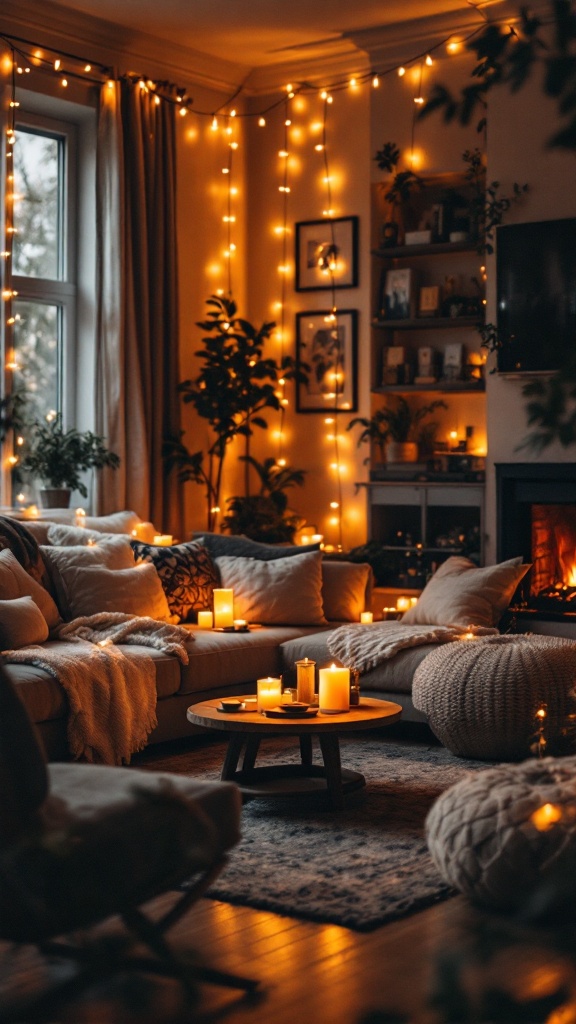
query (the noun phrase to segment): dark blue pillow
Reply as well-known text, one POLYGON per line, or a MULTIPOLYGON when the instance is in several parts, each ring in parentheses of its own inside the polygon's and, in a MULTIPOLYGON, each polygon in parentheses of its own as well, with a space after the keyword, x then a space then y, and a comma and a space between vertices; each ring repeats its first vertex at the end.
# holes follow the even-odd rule
POLYGON ((257 542, 240 535, 226 535, 207 532, 203 533, 195 532, 192 539, 206 547, 213 559, 222 556, 243 557, 249 557, 260 560, 273 560, 302 554, 308 552, 318 551, 320 547, 319 543, 304 546, 294 545, 276 545, 257 542))

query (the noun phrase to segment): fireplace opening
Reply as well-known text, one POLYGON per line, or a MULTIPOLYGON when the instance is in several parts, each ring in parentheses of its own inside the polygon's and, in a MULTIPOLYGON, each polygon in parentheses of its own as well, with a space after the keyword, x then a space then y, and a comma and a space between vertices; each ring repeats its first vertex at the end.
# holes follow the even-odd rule
POLYGON ((529 604, 538 609, 561 612, 566 611, 576 611, 576 506, 560 504, 546 504, 534 503, 531 507, 531 560, 533 565, 530 578, 529 604))
POLYGON ((512 602, 514 610, 524 610, 533 615, 537 613, 545 619, 576 619, 576 465, 571 463, 525 464, 496 464, 497 506, 497 557, 499 562, 519 555, 533 567, 523 580, 512 602))

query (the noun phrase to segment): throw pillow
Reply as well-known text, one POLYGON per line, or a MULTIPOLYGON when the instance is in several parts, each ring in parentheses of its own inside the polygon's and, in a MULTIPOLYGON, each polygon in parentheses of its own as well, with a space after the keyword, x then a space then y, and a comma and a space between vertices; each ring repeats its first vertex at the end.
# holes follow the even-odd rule
POLYGON ((7 600, 27 596, 32 598, 39 608, 48 624, 49 628, 53 628, 60 620, 60 616, 54 601, 46 589, 34 580, 19 563, 11 551, 5 549, 0 551, 0 599, 7 600))
MULTIPOLYGON (((130 534, 140 521, 140 517, 134 511, 122 511, 104 516, 84 516, 84 526, 88 529, 94 530, 100 533, 130 534)), ((44 519, 56 524, 75 526, 76 514, 74 509, 68 510, 45 510, 43 514, 44 519)))
POLYGON ((0 600, 0 651, 18 649, 25 646, 43 643, 48 637, 49 633, 48 624, 38 606, 31 597, 25 596, 19 598, 0 600))
POLYGON ((322 563, 322 596, 325 618, 330 621, 343 621, 358 622, 363 611, 370 607, 370 598, 372 571, 369 564, 343 561, 332 561, 324 559, 322 563))
POLYGON ((129 539, 123 535, 96 535, 99 539, 88 544, 58 546, 52 545, 44 546, 40 548, 49 577, 50 589, 60 609, 62 615, 66 618, 70 618, 70 609, 67 602, 67 594, 62 575, 69 568, 79 566, 99 565, 116 570, 132 568, 135 562, 129 539))
POLYGON ((0 832, 0 846, 5 848, 10 846, 33 825, 37 812, 47 796, 48 788, 48 777, 45 761, 31 721, 25 708, 4 668, 0 667, 0 818, 2 825, 0 832))
POLYGON ((530 564, 522 564, 518 557, 496 565, 479 568, 468 558, 453 555, 444 562, 426 585, 416 604, 404 614, 401 620, 404 624, 457 625, 465 626, 470 625, 494 627, 507 607, 519 583, 530 568, 530 564))
POLYGON ((113 534, 103 534, 95 530, 86 529, 81 527, 71 526, 60 524, 48 524, 47 537, 47 543, 60 546, 77 545, 85 545, 99 541, 102 537, 116 536, 113 534))
POLYGON ((325 625, 322 600, 322 552, 313 552, 286 559, 264 560, 240 557, 221 557, 216 560, 223 588, 233 588, 234 616, 262 624, 325 625))
POLYGON ((262 560, 273 560, 296 556, 301 554, 319 550, 319 543, 305 546, 291 545, 276 545, 257 542, 243 536, 218 534, 206 532, 193 534, 193 540, 207 548, 212 558, 230 556, 247 557, 262 560))
POLYGON ((211 608, 213 599, 213 588, 219 585, 217 571, 207 549, 198 543, 192 542, 169 546, 155 546, 132 540, 131 546, 136 557, 145 562, 151 562, 155 567, 166 595, 171 614, 178 616, 182 621, 195 621, 197 610, 211 608))
POLYGON ((103 566, 71 566, 60 572, 65 590, 67 606, 72 617, 88 616, 102 612, 121 612, 137 616, 143 616, 165 621, 171 621, 171 613, 157 573, 153 565, 147 563, 128 569, 112 570, 103 566))

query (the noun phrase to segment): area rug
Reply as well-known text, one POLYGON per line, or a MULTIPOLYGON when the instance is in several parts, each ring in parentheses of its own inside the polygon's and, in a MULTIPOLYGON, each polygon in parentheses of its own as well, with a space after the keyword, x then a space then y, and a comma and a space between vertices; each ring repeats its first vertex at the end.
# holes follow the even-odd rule
MULTIPOLYGON (((231 852, 229 864, 207 894, 214 899, 319 922, 336 924, 365 932, 455 895, 439 876, 427 850, 423 825, 428 810, 438 795, 469 772, 485 769, 487 763, 458 759, 439 745, 391 737, 383 731, 341 739, 342 766, 362 772, 366 779, 367 787, 346 797, 344 811, 336 815, 316 799, 253 800, 242 808, 242 842, 231 852)), ((170 755, 148 752, 138 758, 134 766, 218 779, 227 744, 218 742, 170 755)), ((298 763, 299 753, 294 741, 279 739, 263 743, 257 764, 298 763)))

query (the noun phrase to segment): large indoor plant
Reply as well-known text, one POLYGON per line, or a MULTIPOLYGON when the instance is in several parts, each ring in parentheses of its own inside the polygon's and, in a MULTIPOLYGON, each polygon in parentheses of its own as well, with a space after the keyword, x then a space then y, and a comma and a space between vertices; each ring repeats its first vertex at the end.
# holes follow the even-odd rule
POLYGON ((45 421, 34 421, 28 428, 21 468, 43 483, 44 487, 40 491, 40 498, 44 507, 68 507, 71 491, 76 490, 85 498, 89 495, 81 474, 90 469, 100 469, 106 466, 115 469, 120 465, 120 457, 105 446, 104 438, 89 431, 81 432, 73 427, 64 429, 60 414, 45 421))
POLYGON ((355 417, 347 426, 348 431, 356 425, 361 425, 363 429, 358 439, 358 446, 364 442, 372 442, 377 448, 382 462, 416 462, 419 455, 419 444, 424 432, 428 438, 436 426, 432 423, 423 423, 436 409, 448 407, 443 400, 435 400, 425 405, 417 407, 410 404, 403 396, 398 395, 394 403, 380 408, 369 418, 355 417))
POLYGON ((237 315, 237 305, 231 297, 211 296, 207 301, 207 319, 197 324, 204 332, 203 347, 194 353, 201 361, 199 373, 178 385, 185 404, 192 404, 197 414, 208 422, 214 438, 206 450, 190 452, 183 440, 183 435, 166 439, 163 450, 168 469, 177 469, 181 481, 193 481, 204 487, 207 512, 207 530, 214 530, 219 509, 223 470, 229 445, 237 437, 244 438, 244 497, 250 497, 251 440, 255 426, 266 430, 267 422, 261 414, 265 409, 280 410, 282 401, 278 391, 279 382, 297 379, 306 383, 305 369, 296 369, 294 358, 285 355, 278 363, 274 358, 264 356, 264 349, 275 327, 274 322, 265 322, 259 328, 237 315))
POLYGON ((288 508, 288 498, 286 492, 291 486, 303 486, 305 471, 293 469, 287 466, 279 466, 274 458, 268 457, 261 463, 249 455, 245 461, 249 462, 259 478, 260 488, 258 493, 228 498, 228 510, 222 522, 222 528, 232 534, 247 536, 254 540, 267 543, 278 543, 293 542, 295 532, 303 526, 305 520, 296 513, 288 508))

